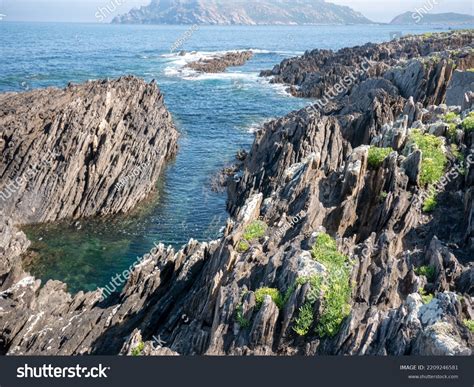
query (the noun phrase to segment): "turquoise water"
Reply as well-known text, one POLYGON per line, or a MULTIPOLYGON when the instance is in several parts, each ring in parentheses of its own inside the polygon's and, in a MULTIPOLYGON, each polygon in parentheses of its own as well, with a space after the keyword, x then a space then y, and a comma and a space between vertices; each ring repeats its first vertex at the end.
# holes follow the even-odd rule
MULTIPOLYGON (((226 193, 215 193, 210 190, 210 180, 222 167, 231 162, 239 148, 249 148, 253 140, 252 130, 261 123, 307 105, 310 101, 290 97, 281 86, 273 85, 258 77, 259 70, 271 68, 285 58, 301 54, 307 49, 322 48, 337 49, 366 43, 388 41, 391 33, 400 31, 400 27, 381 26, 293 27, 199 27, 184 44, 182 49, 197 52, 184 57, 169 52, 174 43, 185 35, 190 26, 136 26, 85 24, 12 23, 0 22, 1 75, 0 91, 19 91, 50 86, 64 87, 68 82, 83 82, 90 79, 111 78, 132 74, 149 80, 156 79, 165 96, 165 101, 181 133, 179 154, 166 170, 158 185, 159 199, 153 198, 132 214, 113 218, 28 227, 26 231, 33 243, 32 250, 38 257, 26 266, 36 276, 44 280, 55 279, 66 282, 72 292, 105 286, 115 274, 122 271, 159 242, 179 247, 192 238, 202 241, 217 238, 227 217, 225 207, 226 193), (230 69, 224 74, 196 76, 183 68, 186 61, 201 58, 216 52, 237 49, 253 49, 256 56, 244 66, 230 69)), ((435 30, 417 26, 402 33, 418 33, 435 30)))

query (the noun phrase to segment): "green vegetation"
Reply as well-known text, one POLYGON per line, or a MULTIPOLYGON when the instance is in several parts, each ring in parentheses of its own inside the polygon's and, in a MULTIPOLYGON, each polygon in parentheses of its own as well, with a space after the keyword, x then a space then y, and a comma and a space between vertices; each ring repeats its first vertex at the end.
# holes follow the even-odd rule
POLYGON ((239 304, 236 309, 236 313, 235 318, 240 327, 244 329, 248 328, 250 325, 250 321, 245 318, 243 312, 243 308, 242 304, 239 304))
POLYGON ((474 72, 474 68, 470 68, 465 71, 471 72, 474 72))
POLYGON ((463 120, 462 125, 464 131, 469 133, 473 131, 474 131, 474 112, 472 112, 463 120))
POLYGON ((429 294, 422 288, 419 289, 419 293, 421 296, 422 300, 424 304, 429 304, 434 299, 434 295, 433 294, 429 294))
POLYGON ((261 238, 265 235, 266 232, 268 227, 266 223, 262 221, 256 221, 252 222, 250 225, 249 224, 245 230, 243 238, 247 241, 250 242, 257 240, 261 238))
POLYGON ((322 233, 318 236, 312 251, 314 259, 325 266, 327 270, 327 275, 320 281, 315 279, 317 286, 316 292, 322 292, 323 296, 322 301, 322 312, 315 331, 322 337, 328 336, 333 337, 338 331, 343 321, 350 313, 351 308, 349 303, 352 291, 350 284, 350 267, 352 263, 346 256, 338 252, 337 248, 336 241, 327 234, 322 233))
POLYGON ((282 308, 284 306, 283 299, 281 295, 279 290, 275 288, 261 288, 257 290, 256 289, 255 295, 257 307, 261 307, 262 304, 264 300, 267 295, 270 296, 273 301, 278 307, 278 308, 282 308))
POLYGON ((388 193, 386 191, 382 191, 384 192, 381 192, 380 197, 380 201, 382 201, 382 202, 386 200, 388 196, 388 193))
POLYGON ((237 247, 237 251, 240 253, 244 253, 247 252, 250 248, 250 246, 248 242, 244 240, 242 240, 238 243, 237 247))
POLYGON ((464 325, 473 333, 474 333, 474 320, 467 320, 467 319, 463 321, 464 325))
POLYGON ((379 168, 387 157, 393 152, 393 148, 378 148, 380 147, 371 146, 369 150, 368 157, 368 163, 371 168, 375 169, 379 168))
POLYGON ((133 348, 131 352, 132 356, 136 357, 141 355, 143 351, 145 346, 143 342, 141 341, 140 341, 135 348, 133 348))
POLYGON ((444 122, 449 123, 454 123, 460 118, 459 114, 457 114, 453 112, 449 112, 442 117, 444 122))
POLYGON ((435 279, 436 270, 434 266, 422 266, 420 267, 415 269, 415 273, 419 276, 425 276, 428 280, 429 282, 433 282, 435 279))
POLYGON ((444 146, 443 139, 430 134, 424 134, 418 130, 413 130, 410 139, 410 145, 416 145, 422 152, 422 160, 420 182, 423 186, 436 183, 443 177, 444 172, 447 162, 447 158, 443 150, 444 146))
POLYGON ((307 301, 301 308, 300 307, 298 316, 295 321, 295 325, 293 329, 297 334, 301 336, 305 336, 309 331, 314 321, 313 312, 313 305, 307 301))
POLYGON ((450 141, 452 142, 456 141, 457 133, 457 124, 453 123, 450 123, 447 131, 447 135, 450 141))
POLYGON ((433 212, 436 208, 438 204, 437 199, 437 194, 433 189, 425 200, 423 204, 423 211, 427 213, 429 213, 433 212))

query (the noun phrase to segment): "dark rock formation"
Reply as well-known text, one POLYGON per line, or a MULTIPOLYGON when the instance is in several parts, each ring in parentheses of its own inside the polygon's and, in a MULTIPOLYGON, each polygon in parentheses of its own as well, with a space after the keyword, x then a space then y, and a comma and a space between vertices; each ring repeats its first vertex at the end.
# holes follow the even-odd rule
POLYGON ((139 9, 133 9, 127 14, 114 18, 113 23, 139 24, 200 24, 223 25, 289 25, 336 24, 364 24, 372 22, 361 14, 348 7, 333 4, 320 0, 301 0, 297 1, 273 0, 239 0, 235 1, 205 0, 152 0, 151 4, 144 6, 139 9))
POLYGON ((187 64, 186 67, 190 68, 199 72, 206 73, 220 73, 225 71, 229 67, 238 66, 242 66, 249 60, 253 57, 253 51, 241 51, 239 52, 231 52, 216 56, 216 57, 206 59, 202 59, 198 61, 187 64))
POLYGON ((11 93, 0 95, 1 158, 0 169, 0 198, 4 215, 24 224, 54 221, 63 218, 78 218, 97 215, 106 215, 129 211, 152 191, 166 161, 176 155, 178 135, 171 118, 163 103, 163 98, 155 83, 148 84, 134 77, 126 77, 113 81, 97 81, 78 86, 72 85, 63 90, 51 88, 19 94, 11 93))
MULTIPOLYGON (((100 292, 70 296, 62 284, 51 280, 41 289, 39 282, 28 276, 10 273, 0 294, 0 352, 11 354, 129 354, 139 351, 144 355, 316 355, 472 355, 474 339, 463 320, 473 320, 473 191, 474 163, 463 163, 464 172, 455 174, 447 167, 448 182, 439 188, 437 208, 431 213, 423 212, 420 198, 430 190, 420 182, 422 152, 409 142, 415 127, 424 134, 442 125, 440 115, 458 111, 464 119, 471 109, 460 112, 458 107, 431 104, 426 101, 445 98, 446 87, 426 89, 418 101, 392 82, 408 86, 409 71, 395 78, 385 74, 397 70, 384 63, 378 73, 370 74, 355 87, 339 109, 329 112, 302 110, 266 124, 257 132, 255 141, 241 169, 228 184, 230 218, 220 240, 207 243, 192 241, 180 252, 159 245, 136 267, 122 292, 102 301, 100 292), (324 231, 334 237, 339 252, 349 258, 347 283, 350 287, 349 305, 339 308, 344 314, 333 335, 322 335, 316 328, 325 316, 324 296, 328 289, 316 291, 305 279, 311 276, 323 280, 331 277, 331 262, 323 263, 313 260, 311 248, 324 231), (258 218, 267 224, 265 235, 257 237, 244 249, 239 245, 246 231, 258 218), (311 316, 306 334, 300 336, 294 329, 302 307, 311 298, 311 316), (392 147, 393 151, 376 166, 368 162, 370 146, 392 147), (264 287, 279 289, 281 297, 257 297, 257 290, 264 287), (422 266, 430 267, 430 275, 417 270, 422 266)), ((452 165, 459 161, 459 152, 468 161, 474 150, 472 135, 445 136, 443 131, 443 150, 452 165)))
POLYGON ((473 36, 472 31, 434 34, 428 37, 418 36, 408 36, 401 39, 378 45, 370 43, 359 47, 342 49, 336 52, 328 50, 313 50, 300 57, 285 60, 272 70, 262 71, 261 76, 271 76, 273 83, 289 84, 289 91, 296 96, 318 98, 325 104, 337 97, 343 97, 354 85, 374 76, 378 77, 382 74, 399 88, 402 96, 406 98, 413 96, 417 102, 428 92, 432 100, 425 103, 442 103, 437 92, 441 88, 447 86, 457 63, 462 70, 472 67, 473 56, 471 47, 473 36))
POLYGON ((149 84, 134 77, 124 77, 114 81, 97 81, 78 86, 70 85, 64 90, 51 88, 24 93, 9 93, 0 95, 1 158, 0 169, 0 288, 11 284, 22 271, 17 271, 19 255, 30 245, 25 235, 13 226, 64 219, 113 214, 129 211, 154 190, 156 182, 166 162, 176 154, 178 133, 164 104, 162 95, 154 82, 149 84), (6 273, 16 268, 11 274, 8 282, 6 273))

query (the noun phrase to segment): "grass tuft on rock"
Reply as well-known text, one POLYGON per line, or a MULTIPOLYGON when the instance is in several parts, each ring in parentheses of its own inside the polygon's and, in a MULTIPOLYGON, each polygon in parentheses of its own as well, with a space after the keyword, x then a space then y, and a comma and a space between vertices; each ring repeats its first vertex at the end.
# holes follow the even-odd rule
POLYGON ((257 220, 248 225, 245 230, 243 238, 247 241, 250 242, 257 240, 261 238, 265 235, 266 232, 268 227, 266 223, 262 221, 257 220))
POLYGON ((293 330, 300 336, 304 336, 309 333, 310 329, 313 324, 314 320, 313 311, 313 306, 310 302, 306 302, 299 310, 298 316, 295 321, 295 326, 294 324, 293 330))
POLYGON ((308 333, 308 323, 311 327, 313 317, 312 313, 315 302, 321 298, 321 314, 316 327, 316 333, 321 337, 332 337, 337 334, 344 319, 349 315, 351 310, 350 301, 352 291, 350 282, 351 262, 348 257, 338 252, 336 242, 332 237, 324 233, 317 236, 312 252, 313 258, 326 267, 327 273, 323 276, 315 276, 308 278, 299 279, 297 282, 301 285, 308 282, 311 284, 311 290, 308 295, 305 303, 299 312, 294 329, 297 334, 304 335, 308 333), (311 310, 311 320, 309 316, 311 310))
POLYGON ((463 120, 462 125, 462 127, 466 133, 470 133, 470 132, 474 131, 474 112, 472 112, 463 120))
POLYGON ((464 325, 470 330, 470 332, 474 333, 474 320, 469 320, 467 319, 463 321, 464 325))
POLYGON ((376 169, 380 167, 383 163, 386 158, 394 151, 392 148, 381 148, 373 146, 371 146, 369 150, 368 157, 368 164, 370 168, 376 169))
POLYGON ((143 342, 139 342, 135 348, 133 348, 131 352, 132 356, 136 357, 141 356, 145 346, 143 342))
POLYGON ((436 270, 434 266, 430 266, 426 265, 428 266, 422 266, 414 270, 417 275, 419 276, 423 276, 427 278, 429 282, 433 282, 435 279, 436 270))
POLYGON ((270 288, 264 287, 266 288, 261 288, 255 291, 255 295, 256 303, 257 307, 261 307, 266 296, 270 296, 273 301, 277 306, 278 308, 282 308, 284 306, 283 299, 281 295, 279 290, 275 288, 270 288))
POLYGON ((423 211, 427 213, 429 213, 433 212, 436 208, 438 204, 437 200, 437 196, 436 192, 431 192, 427 198, 425 200, 423 204, 423 211))
POLYGON ((425 134, 418 130, 413 130, 410 136, 410 145, 416 145, 416 147, 422 151, 422 159, 420 179, 420 183, 424 186, 438 182, 443 176, 448 159, 444 151, 444 142, 442 138, 429 134, 425 134))

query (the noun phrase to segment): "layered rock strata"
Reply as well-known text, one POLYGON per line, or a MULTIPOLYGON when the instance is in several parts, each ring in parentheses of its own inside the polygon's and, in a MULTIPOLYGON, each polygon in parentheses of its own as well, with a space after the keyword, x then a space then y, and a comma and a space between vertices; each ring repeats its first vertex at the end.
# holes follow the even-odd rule
MULTIPOLYGON (((474 319, 473 303, 474 178, 473 132, 465 129, 474 108, 468 96, 465 108, 444 106, 447 87, 423 89, 421 95, 408 95, 404 85, 410 84, 411 74, 402 67, 385 65, 381 71, 360 82, 336 103, 340 108, 327 112, 304 109, 268 123, 257 132, 255 141, 241 168, 228 183, 230 218, 221 239, 208 243, 191 242, 179 252, 161 245, 135 269, 122 292, 102 301, 100 292, 69 296, 63 284, 51 280, 43 287, 32 277, 15 278, 0 294, 0 352, 10 354, 268 355, 472 355, 474 340, 468 322, 474 319), (426 162, 421 149, 412 143, 415 134, 434 141, 445 159, 443 184, 436 185, 437 206, 424 212, 425 199, 435 188, 424 183, 426 162), (392 148, 374 163, 372 152, 375 148, 392 148), (346 263, 336 278, 333 266, 342 256, 346 263), (320 248, 330 253, 318 261, 318 244, 321 238, 326 241, 320 248), (346 298, 338 286, 349 288, 346 298), (342 301, 340 306, 330 309, 330 303, 342 301), (263 223, 263 233, 257 233, 263 223)), ((423 58, 415 59, 424 66, 423 58)))
POLYGON ((76 219, 85 217, 110 215, 129 211, 154 190, 159 176, 168 160, 176 155, 178 133, 164 104, 162 95, 154 82, 148 84, 142 80, 132 77, 124 77, 117 80, 89 82, 83 85, 70 85, 62 90, 51 88, 23 93, 8 93, 0 95, 1 158, 0 169, 0 227, 2 231, 0 250, 0 286, 2 276, 7 273, 18 255, 24 251, 28 244, 26 237, 13 226, 54 221, 65 218, 76 219))

